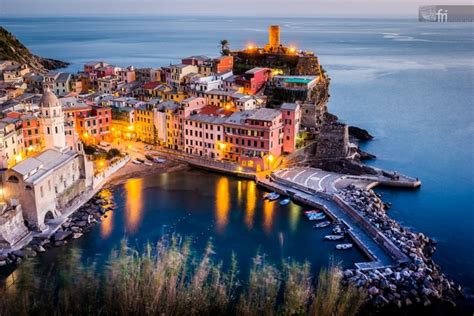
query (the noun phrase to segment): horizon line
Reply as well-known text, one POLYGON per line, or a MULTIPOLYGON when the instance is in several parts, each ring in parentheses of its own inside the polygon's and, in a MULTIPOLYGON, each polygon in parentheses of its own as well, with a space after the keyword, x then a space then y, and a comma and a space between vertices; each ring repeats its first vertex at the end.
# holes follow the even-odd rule
POLYGON ((409 19, 411 18, 418 19, 418 14, 369 14, 364 16, 352 14, 336 14, 314 15, 310 16, 306 15, 294 15, 290 16, 282 15, 261 15, 257 14, 253 15, 224 15, 188 14, 184 15, 178 14, 164 14, 132 13, 116 13, 94 14, 62 14, 58 15, 44 14, 9 14, 4 12, 0 13, 0 17, 3 18, 86 18, 109 17, 184 17, 182 18, 191 17, 225 18, 257 18, 255 17, 264 18, 303 18, 307 19, 312 18, 339 18, 362 19, 382 19, 386 18, 395 19, 400 18, 409 19))

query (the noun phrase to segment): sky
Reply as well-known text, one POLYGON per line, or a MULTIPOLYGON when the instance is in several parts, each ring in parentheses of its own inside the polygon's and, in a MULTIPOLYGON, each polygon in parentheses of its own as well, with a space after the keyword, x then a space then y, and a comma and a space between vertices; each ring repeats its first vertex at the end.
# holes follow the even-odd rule
POLYGON ((0 16, 60 16, 115 15, 179 15, 190 16, 194 15, 213 16, 348 16, 358 17, 365 16, 410 16, 417 17, 419 5, 458 4, 472 4, 471 0, 378 0, 246 0, 0 0, 0 16))

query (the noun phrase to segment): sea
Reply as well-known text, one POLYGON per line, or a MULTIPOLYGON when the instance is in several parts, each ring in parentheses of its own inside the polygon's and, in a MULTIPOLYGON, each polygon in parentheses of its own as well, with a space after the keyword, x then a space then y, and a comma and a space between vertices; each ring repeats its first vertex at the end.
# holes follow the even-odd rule
MULTIPOLYGON (((378 156, 368 164, 420 178, 423 186, 416 190, 375 189, 392 205, 389 215, 414 231, 423 233, 439 242, 434 258, 446 274, 470 290, 474 284, 474 31, 472 23, 420 23, 415 18, 368 19, 348 18, 283 18, 215 17, 111 16, 105 17, 0 17, 0 24, 20 39, 33 53, 71 63, 66 70, 73 72, 80 70, 85 62, 99 59, 118 66, 157 67, 179 62, 182 57, 197 55, 218 56, 220 39, 228 39, 231 49, 239 49, 248 44, 263 45, 267 42, 267 27, 272 24, 280 24, 282 42, 306 50, 314 51, 331 78, 329 110, 346 123, 366 129, 376 138, 372 141, 361 144, 362 149, 378 156)), ((361 253, 337 255, 317 237, 307 237, 315 232, 299 217, 304 206, 275 207, 271 210, 260 202, 261 192, 247 193, 251 185, 235 179, 193 170, 182 174, 167 174, 153 179, 145 177, 136 180, 147 188, 142 194, 132 185, 127 183, 115 193, 121 207, 116 212, 112 233, 100 233, 105 228, 98 228, 75 245, 90 255, 103 256, 126 235, 141 242, 155 238, 180 218, 191 212, 189 224, 181 224, 179 233, 212 238, 226 261, 231 250, 246 261, 244 268, 256 252, 266 253, 275 260, 288 257, 315 262, 316 267, 323 267, 333 260, 349 264, 361 259, 361 253), (228 195, 218 189, 219 182, 230 190, 228 195), (246 221, 250 209, 255 211, 255 218, 246 221), (207 197, 196 202, 193 197, 200 194, 207 197), (126 217, 138 209, 139 217, 126 217), (167 202, 153 203, 161 196, 167 202), (182 184, 179 178, 194 180, 182 184), (180 211, 179 216, 171 212, 178 207, 180 211), (169 189, 168 181, 176 185, 169 189)))

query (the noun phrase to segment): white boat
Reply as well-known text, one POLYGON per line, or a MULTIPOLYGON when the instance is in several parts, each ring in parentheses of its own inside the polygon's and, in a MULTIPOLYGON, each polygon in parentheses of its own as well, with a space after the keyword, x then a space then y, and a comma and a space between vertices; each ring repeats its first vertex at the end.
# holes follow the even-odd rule
POLYGON ((280 196, 280 194, 276 193, 272 194, 272 195, 268 197, 268 200, 272 201, 277 200, 280 196))
POLYGON ((345 243, 347 244, 339 244, 334 247, 339 250, 345 250, 350 249, 354 246, 350 243, 345 243))
POLYGON ((274 192, 269 192, 271 193, 267 193, 262 197, 265 199, 267 199, 272 196, 278 193, 274 192))
POLYGON ((325 221, 314 225, 313 228, 322 228, 326 227, 330 225, 330 222, 329 221, 325 221))
POLYGON ((155 157, 154 159, 153 157, 153 161, 157 163, 163 163, 167 161, 164 159, 159 158, 155 157))
POLYGON ((136 160, 132 160, 132 163, 139 165, 142 164, 140 161, 136 160))
POLYGON ((324 240, 335 241, 343 239, 345 237, 342 235, 326 235, 325 237, 324 235, 324 240))
POLYGON ((326 219, 326 218, 325 214, 319 213, 321 214, 317 214, 311 215, 313 214, 307 215, 308 220, 313 221, 317 220, 321 220, 326 219))
POLYGON ((286 205, 290 203, 290 199, 288 198, 285 199, 281 201, 280 200, 280 205, 286 205))
POLYGON ((150 162, 146 162, 148 161, 144 162, 145 165, 149 166, 153 166, 154 165, 150 162))
POLYGON ((304 212, 306 215, 311 214, 323 214, 323 213, 322 211, 314 210, 306 210, 308 211, 304 211, 304 212))

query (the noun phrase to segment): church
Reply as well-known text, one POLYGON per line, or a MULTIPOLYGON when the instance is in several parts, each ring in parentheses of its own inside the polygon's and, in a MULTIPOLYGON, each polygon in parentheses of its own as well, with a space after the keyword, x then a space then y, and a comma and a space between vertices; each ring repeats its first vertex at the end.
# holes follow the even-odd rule
POLYGON ((40 102, 40 119, 43 130, 45 147, 44 151, 33 157, 27 158, 10 169, 6 170, 3 175, 3 189, 4 199, 13 206, 21 205, 24 221, 29 230, 44 231, 48 229, 47 221, 59 216, 72 200, 92 187, 93 175, 93 167, 91 162, 87 160, 82 143, 79 141, 69 148, 66 143, 64 114, 59 99, 46 87, 40 102))

